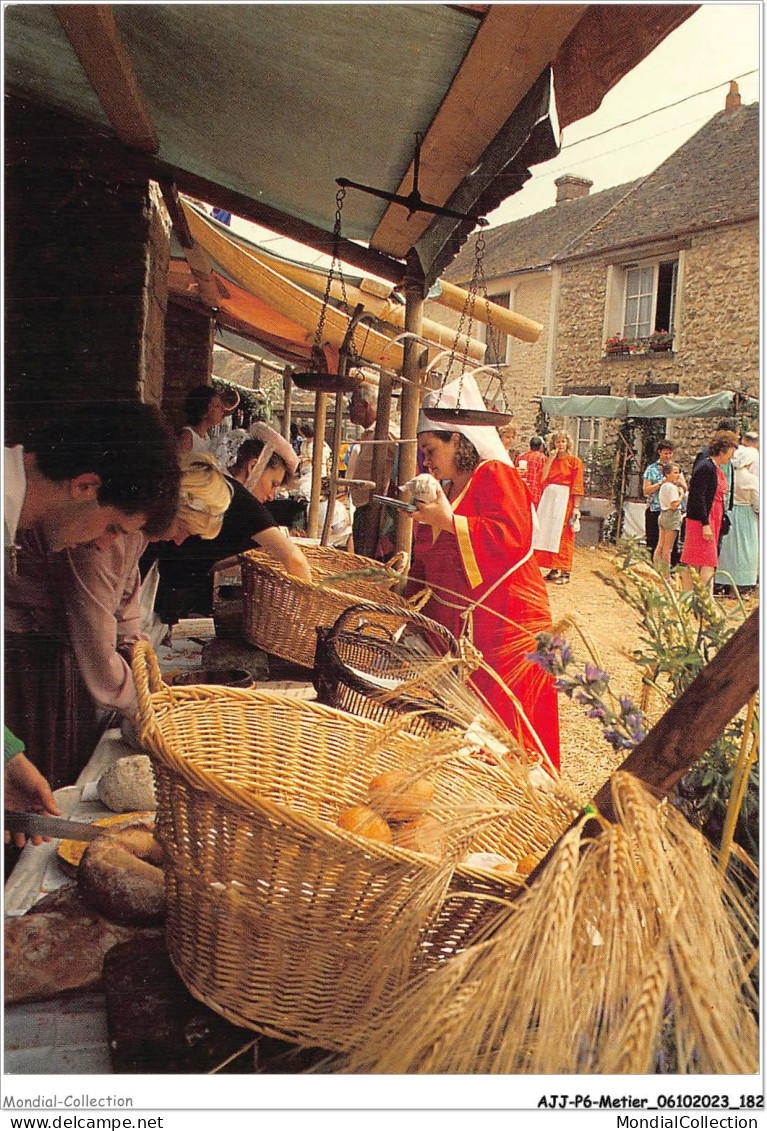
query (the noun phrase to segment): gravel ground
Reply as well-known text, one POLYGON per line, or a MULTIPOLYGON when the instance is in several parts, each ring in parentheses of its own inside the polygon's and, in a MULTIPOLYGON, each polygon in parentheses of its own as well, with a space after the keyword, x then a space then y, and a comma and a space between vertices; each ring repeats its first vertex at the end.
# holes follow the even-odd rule
MULTIPOLYGON (((571 645, 577 657, 584 663, 591 658, 585 643, 578 633, 578 628, 590 639, 598 654, 600 666, 611 675, 610 687, 618 694, 627 694, 637 702, 641 692, 641 672, 628 653, 639 644, 638 618, 634 611, 622 601, 616 592, 596 576, 596 571, 615 573, 615 552, 606 547, 576 547, 571 582, 565 586, 546 584, 555 625, 565 617, 578 626, 565 625, 562 633, 571 645)), ((614 750, 602 737, 600 723, 585 717, 581 706, 560 694, 561 775, 588 800, 623 760, 626 754, 614 750)))
MULTIPOLYGON (((612 548, 601 545, 597 547, 576 547, 571 582, 565 586, 547 584, 554 623, 568 617, 590 638, 597 650, 602 668, 611 674, 610 686, 618 694, 626 694, 639 704, 642 691, 641 670, 631 658, 631 652, 643 643, 639 632, 639 619, 634 610, 624 603, 616 592, 595 575, 597 570, 607 574, 616 574, 616 553, 612 548)), ((580 792, 585 800, 590 798, 624 759, 625 753, 615 751, 602 737, 600 723, 584 716, 582 707, 562 695, 559 699, 561 740, 561 775, 580 792)), ((585 663, 590 657, 585 644, 573 627, 565 625, 563 633, 579 658, 585 663)), ((657 720, 666 708, 658 695, 652 693, 646 708, 651 724, 657 720)), ((745 602, 749 611, 758 606, 758 596, 754 595, 745 602)), ((724 607, 734 613, 737 608, 734 601, 725 601, 724 607)))

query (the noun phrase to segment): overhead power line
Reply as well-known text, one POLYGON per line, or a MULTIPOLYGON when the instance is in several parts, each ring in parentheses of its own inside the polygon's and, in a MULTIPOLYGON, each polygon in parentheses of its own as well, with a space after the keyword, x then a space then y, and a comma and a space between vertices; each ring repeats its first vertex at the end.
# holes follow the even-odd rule
POLYGON ((561 147, 561 151, 574 147, 587 141, 595 139, 631 124, 638 122, 665 110, 672 108, 692 99, 714 91, 722 87, 731 81, 736 81, 756 73, 759 69, 753 69, 737 76, 732 80, 726 80, 711 87, 687 96, 676 101, 657 108, 625 122, 620 123, 594 134, 575 141, 561 147))

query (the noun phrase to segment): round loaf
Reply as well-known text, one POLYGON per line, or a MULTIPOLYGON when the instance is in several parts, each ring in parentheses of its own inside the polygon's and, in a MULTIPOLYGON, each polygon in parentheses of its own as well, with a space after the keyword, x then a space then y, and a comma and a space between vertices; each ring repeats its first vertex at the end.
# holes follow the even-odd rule
POLYGON ((114 834, 101 836, 89 844, 78 866, 77 878, 83 894, 90 904, 103 915, 114 922, 149 926, 162 922, 165 914, 165 892, 162 865, 162 851, 149 825, 135 825, 114 834))
POLYGON ((98 782, 97 789, 99 798, 104 805, 114 812, 149 811, 157 808, 153 776, 150 760, 145 754, 121 758, 111 767, 103 773, 98 782))

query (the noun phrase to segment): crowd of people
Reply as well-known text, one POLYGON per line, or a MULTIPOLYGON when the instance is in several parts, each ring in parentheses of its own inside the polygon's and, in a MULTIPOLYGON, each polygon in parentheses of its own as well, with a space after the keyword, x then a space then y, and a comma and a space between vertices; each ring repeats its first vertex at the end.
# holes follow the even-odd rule
MULTIPOLYGON (((120 719, 126 739, 133 742, 137 702, 129 659, 142 631, 139 598, 142 573, 160 572, 155 607, 164 621, 211 610, 213 564, 259 546, 294 577, 311 581, 310 566, 298 543, 280 529, 267 508, 278 490, 305 488, 316 437, 305 427, 299 450, 266 424, 256 424, 225 449, 226 467, 220 468, 209 431, 221 424, 227 406, 208 386, 190 393, 182 436, 174 437, 155 408, 139 404, 94 404, 62 414, 27 445, 5 448, 5 804, 56 814, 52 790, 75 781, 107 720, 120 719)), ((524 453, 515 448, 515 430, 454 423, 446 429, 429 417, 428 408, 450 406, 448 387, 426 397, 417 428, 420 466, 436 481, 427 496, 416 496, 410 587, 428 586, 430 596, 423 612, 478 647, 484 662, 470 677, 476 693, 527 749, 556 771, 560 758, 557 700, 553 679, 530 659, 538 634, 552 629, 546 582, 569 582, 584 490, 583 462, 570 452, 566 432, 553 432, 549 448, 535 435, 524 453)), ((659 443, 656 460, 644 471, 647 546, 655 561, 669 567, 679 560, 706 580, 752 587, 758 571, 758 436, 749 432, 741 439, 732 421, 723 421, 696 459, 688 483, 667 439, 659 443)), ((357 514, 353 532, 344 492, 336 502, 344 513, 330 526, 349 548, 370 538, 370 493, 376 412, 376 391, 363 384, 351 397, 350 419, 364 430, 347 468, 357 514)), ((384 477, 396 481, 397 445, 393 431, 385 442, 384 477)), ((482 398, 466 377, 455 396, 482 398)), ((372 541, 381 557, 383 524, 372 541)))
POLYGON ((657 444, 657 459, 648 465, 643 474, 643 494, 647 501, 645 516, 645 541, 654 562, 671 568, 680 564, 687 567, 682 576, 683 586, 688 589, 692 586, 691 568, 697 571, 705 584, 713 583, 716 593, 731 593, 734 585, 742 593, 749 593, 757 583, 759 566, 758 529, 759 497, 759 438, 756 432, 741 433, 739 422, 731 417, 719 421, 709 441, 695 457, 688 482, 680 464, 674 461, 674 444, 667 438, 657 444))

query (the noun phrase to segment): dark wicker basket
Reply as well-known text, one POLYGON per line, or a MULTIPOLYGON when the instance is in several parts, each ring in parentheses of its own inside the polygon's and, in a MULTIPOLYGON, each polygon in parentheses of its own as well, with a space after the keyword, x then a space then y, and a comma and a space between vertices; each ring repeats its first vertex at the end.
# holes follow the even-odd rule
POLYGON ((424 712, 420 719, 411 722, 410 733, 430 735, 459 725, 449 715, 448 706, 437 691, 423 694, 387 694, 385 701, 381 701, 381 680, 404 683, 416 679, 420 673, 413 665, 412 658, 397 649, 396 640, 403 627, 418 633, 438 656, 455 656, 455 673, 460 678, 465 678, 466 663, 462 660, 458 642, 446 628, 421 614, 383 606, 355 605, 344 611, 331 627, 317 627, 317 643, 313 681, 320 702, 381 723, 388 723, 402 713, 424 712))

